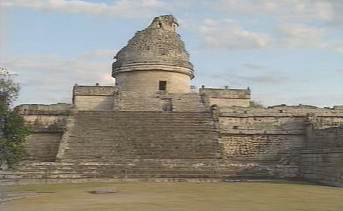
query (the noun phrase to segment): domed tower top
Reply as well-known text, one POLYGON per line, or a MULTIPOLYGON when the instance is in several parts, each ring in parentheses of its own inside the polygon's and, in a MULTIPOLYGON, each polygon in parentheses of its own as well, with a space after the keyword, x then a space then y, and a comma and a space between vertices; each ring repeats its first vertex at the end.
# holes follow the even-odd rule
POLYGON ((112 64, 112 76, 118 80, 118 76, 122 73, 142 71, 163 71, 179 73, 186 75, 191 79, 194 78, 193 70, 193 66, 189 61, 189 55, 185 48, 184 44, 176 30, 178 23, 176 19, 171 15, 162 15, 164 16, 155 17, 151 24, 144 30, 136 32, 135 36, 131 39, 129 41, 127 45, 119 51, 115 57, 116 61, 112 64))

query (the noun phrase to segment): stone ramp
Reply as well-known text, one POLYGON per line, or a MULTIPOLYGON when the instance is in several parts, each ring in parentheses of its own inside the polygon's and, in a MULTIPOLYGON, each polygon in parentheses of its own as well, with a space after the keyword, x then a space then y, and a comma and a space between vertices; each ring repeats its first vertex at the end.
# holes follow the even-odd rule
POLYGON ((98 162, 110 162, 119 158, 142 159, 212 159, 220 157, 220 149, 218 139, 218 133, 210 113, 206 112, 137 112, 132 111, 128 112, 102 111, 85 111, 75 113, 72 124, 68 125, 67 131, 63 137, 58 156, 58 160, 80 161, 84 160, 98 162))

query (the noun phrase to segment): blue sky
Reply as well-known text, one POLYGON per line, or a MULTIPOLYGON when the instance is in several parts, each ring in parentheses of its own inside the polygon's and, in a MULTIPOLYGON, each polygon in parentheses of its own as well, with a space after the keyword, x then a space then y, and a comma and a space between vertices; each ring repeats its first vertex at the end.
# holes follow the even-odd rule
POLYGON ((165 14, 172 14, 181 22, 178 31, 181 35, 191 56, 191 62, 195 65, 196 76, 192 83, 199 87, 204 84, 209 87, 223 87, 227 85, 233 88, 251 88, 253 99, 266 105, 285 104, 308 104, 320 106, 343 105, 343 1, 339 0, 211 0, 205 1, 155 0, 3 0, 0 3, 1 10, 0 35, 0 65, 17 74, 17 79, 22 85, 21 95, 16 103, 42 103, 71 102, 71 92, 73 84, 92 85, 97 82, 106 85, 115 83, 110 76, 112 59, 118 49, 124 46, 137 30, 142 30, 150 23, 153 17, 165 14))

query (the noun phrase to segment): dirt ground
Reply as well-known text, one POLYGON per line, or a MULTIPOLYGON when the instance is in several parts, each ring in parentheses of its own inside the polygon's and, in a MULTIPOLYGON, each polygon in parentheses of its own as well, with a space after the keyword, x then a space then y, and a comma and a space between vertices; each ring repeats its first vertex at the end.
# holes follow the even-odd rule
POLYGON ((0 188, 8 194, 21 194, 21 196, 28 194, 26 197, 18 197, 18 199, 8 201, 0 204, 0 211, 95 211, 117 210, 152 211, 298 211, 343 211, 343 188, 337 188, 305 184, 293 184, 278 182, 271 183, 265 182, 235 183, 156 183, 130 182, 128 183, 95 183, 71 184, 27 185, 20 186, 0 187, 0 188), (116 190, 116 193, 102 194, 92 194, 88 192, 99 189, 109 189, 116 190))

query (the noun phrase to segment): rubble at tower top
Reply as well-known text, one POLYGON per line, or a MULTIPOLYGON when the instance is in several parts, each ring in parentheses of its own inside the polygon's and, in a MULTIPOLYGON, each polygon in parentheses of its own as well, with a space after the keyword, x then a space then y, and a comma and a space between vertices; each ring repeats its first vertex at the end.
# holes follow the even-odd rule
POLYGON ((162 15, 164 16, 155 17, 152 22, 148 27, 141 31, 137 31, 133 38, 129 40, 127 45, 120 50, 115 57, 116 60, 113 64, 113 70, 112 75, 115 77, 120 71, 129 71, 138 67, 143 67, 147 69, 156 69, 169 71, 175 69, 175 67, 186 68, 182 70, 193 78, 193 66, 189 60, 189 55, 185 48, 185 46, 179 34, 177 34, 176 29, 179 25, 175 17, 171 15, 162 15))

